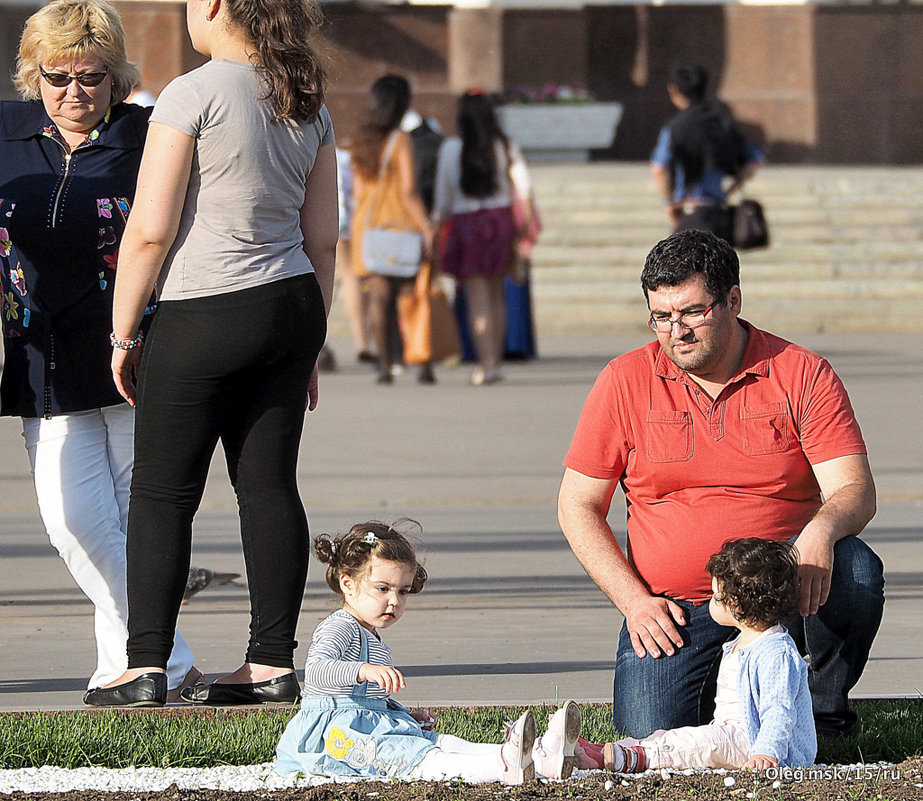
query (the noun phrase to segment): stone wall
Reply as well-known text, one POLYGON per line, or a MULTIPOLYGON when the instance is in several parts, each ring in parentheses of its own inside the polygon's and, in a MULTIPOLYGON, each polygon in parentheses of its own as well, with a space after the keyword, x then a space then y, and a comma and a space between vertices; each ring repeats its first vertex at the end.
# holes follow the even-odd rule
POLYGON ((130 58, 142 67, 142 87, 156 96, 171 79, 204 63, 205 59, 193 50, 186 29, 185 3, 135 0, 131 2, 115 2, 126 32, 126 45, 130 58))
POLYGON ((0 5, 0 99, 12 99, 17 96, 12 84, 11 75, 14 70, 18 51, 20 36, 24 25, 29 16, 41 7, 41 2, 32 4, 0 5))
MULTIPOLYGON (((838 5, 592 5, 577 10, 466 9, 438 6, 332 3, 324 7, 329 21, 321 44, 329 58, 330 85, 329 104, 341 139, 353 132, 365 108, 368 85, 390 70, 409 76, 420 112, 437 118, 448 132, 453 129, 455 96, 471 85, 490 90, 519 85, 568 84, 588 87, 601 100, 619 101, 625 110, 613 148, 593 152, 596 159, 647 159, 660 126, 673 113, 664 89, 671 63, 680 58, 700 61, 712 72, 714 88, 774 162, 900 164, 923 163, 920 128, 923 123, 923 73, 917 64, 923 48, 923 4, 838 5)), ((122 0, 116 4, 125 19, 130 55, 143 67, 145 87, 156 93, 173 77, 202 62, 186 39, 184 3, 122 0)), ((0 59, 12 68, 21 25, 34 6, 6 5, 0 18, 0 59)), ((6 69, 0 81, 0 96, 13 96, 6 69)))
POLYGON ((918 66, 918 53, 923 52, 923 5, 836 6, 832 5, 776 6, 723 5, 589 6, 581 10, 457 10, 446 7, 368 6, 328 5, 330 24, 327 34, 335 58, 331 103, 340 131, 348 132, 363 111, 366 87, 379 75, 391 69, 408 75, 416 91, 419 107, 452 130, 455 94, 471 85, 487 89, 553 83, 588 87, 601 100, 616 100, 626 107, 613 148, 595 152, 595 158, 647 159, 661 124, 674 112, 664 90, 671 65, 680 58, 699 61, 711 71, 713 89, 732 108, 752 138, 763 145, 770 160, 781 163, 923 164, 923 146, 918 132, 923 122, 923 73, 918 66))
POLYGON ((914 63, 923 43, 923 6, 793 6, 677 6, 594 7, 587 9, 588 86, 603 99, 618 99, 626 108, 614 150, 608 156, 645 159, 661 122, 673 112, 663 89, 673 62, 678 59, 696 60, 710 69, 714 90, 733 110, 774 161, 797 163, 923 163, 923 147, 915 131, 923 122, 923 74, 914 63))
MULTIPOLYGON (((390 71, 408 77, 414 92, 414 105, 423 115, 436 117, 445 127, 452 128, 454 116, 454 96, 449 83, 449 8, 443 7, 339 3, 324 7, 329 23, 324 33, 330 83, 328 102, 339 139, 347 138, 355 128, 367 106, 368 88, 380 76, 390 71)), ((478 41, 491 34, 492 27, 477 31, 478 41)), ((471 53, 473 45, 465 50, 471 53)))

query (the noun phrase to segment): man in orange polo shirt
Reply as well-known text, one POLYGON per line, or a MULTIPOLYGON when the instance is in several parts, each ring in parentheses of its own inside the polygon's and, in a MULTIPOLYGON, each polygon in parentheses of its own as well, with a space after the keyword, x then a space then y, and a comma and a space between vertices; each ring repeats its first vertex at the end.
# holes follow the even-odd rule
POLYGON ((715 624, 707 610, 712 587, 704 563, 728 539, 749 536, 796 541, 800 565, 800 613, 788 628, 806 657, 818 733, 849 733, 856 719, 848 704, 848 693, 861 675, 881 619, 884 598, 881 561, 857 536, 875 513, 875 491, 862 436, 843 384, 824 358, 742 321, 738 255, 725 241, 702 231, 682 231, 657 244, 647 257, 641 279, 657 341, 609 362, 587 399, 564 463, 566 468, 559 495, 559 519, 564 533, 585 570, 624 615, 616 662, 613 707, 615 728, 632 736, 709 721, 713 702, 705 685, 724 641, 735 631, 715 624), (623 554, 606 520, 614 491, 620 483, 627 501, 628 554, 623 554))

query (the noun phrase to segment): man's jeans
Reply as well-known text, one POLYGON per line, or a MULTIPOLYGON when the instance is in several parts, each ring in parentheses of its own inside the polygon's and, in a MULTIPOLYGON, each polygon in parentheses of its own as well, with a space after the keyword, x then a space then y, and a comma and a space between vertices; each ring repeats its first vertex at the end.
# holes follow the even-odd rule
MULTIPOLYGON (((849 536, 835 544, 830 596, 818 614, 803 619, 798 615, 788 624, 789 632, 806 659, 816 725, 819 734, 849 733, 857 718, 848 705, 848 693, 861 676, 881 620, 884 601, 883 565, 875 553, 858 537, 849 536)), ((711 619, 707 604, 698 605, 676 600, 686 613, 687 625, 680 629, 685 644, 671 657, 636 657, 624 622, 620 633, 614 684, 613 717, 616 730, 641 739, 656 730, 709 723, 714 707, 714 687, 712 670, 720 659, 722 644, 736 635, 736 629, 720 626, 711 619)))

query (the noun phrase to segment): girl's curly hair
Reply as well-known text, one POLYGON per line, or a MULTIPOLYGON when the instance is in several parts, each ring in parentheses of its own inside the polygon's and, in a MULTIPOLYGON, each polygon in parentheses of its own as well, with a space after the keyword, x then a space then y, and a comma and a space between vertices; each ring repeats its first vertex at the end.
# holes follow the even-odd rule
POLYGON ((327 80, 322 58, 314 47, 325 20, 321 8, 315 0, 228 0, 227 7, 230 20, 248 36, 255 49, 255 61, 265 85, 263 99, 271 103, 274 111, 274 121, 286 119, 311 122, 315 120, 325 99, 327 80))
POLYGON ((797 553, 791 544, 758 538, 744 538, 726 541, 720 551, 711 556, 706 565, 707 572, 718 581, 719 593, 714 597, 734 611, 734 618, 755 628, 767 628, 786 621, 793 615, 797 601, 798 583, 798 566, 797 553))
POLYGON ((366 572, 372 557, 408 566, 415 569, 415 574, 410 590, 411 594, 420 593, 427 579, 427 572, 419 562, 409 536, 419 538, 422 534, 422 528, 419 523, 408 518, 403 518, 390 525, 377 521, 370 521, 354 525, 348 532, 332 537, 325 533, 315 538, 314 551, 320 562, 327 565, 326 582, 335 593, 343 595, 339 584, 341 575, 357 578, 366 572))

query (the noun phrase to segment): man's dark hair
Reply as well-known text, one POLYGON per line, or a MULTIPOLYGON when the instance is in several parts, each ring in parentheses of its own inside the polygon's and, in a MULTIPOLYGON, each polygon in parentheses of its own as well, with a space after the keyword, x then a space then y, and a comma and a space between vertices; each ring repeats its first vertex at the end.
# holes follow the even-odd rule
POLYGON ((641 276, 641 283, 646 299, 650 291, 655 291, 662 286, 677 286, 684 283, 697 273, 704 276, 706 286, 717 306, 726 303, 729 290, 739 283, 739 260, 736 252, 726 241, 709 232, 697 230, 684 230, 676 233, 656 244, 647 256, 641 276))
POLYGON ((794 549, 789 543, 757 538, 744 538, 725 542, 721 549, 707 561, 706 570, 717 581, 719 590, 715 598, 733 610, 736 619, 754 628, 765 629, 788 620, 794 614, 798 589, 798 562, 794 549))
POLYGON ((678 63, 671 69, 670 78, 670 83, 675 86, 684 97, 691 102, 701 101, 705 96, 708 84, 708 73, 701 65, 690 63, 678 63))

